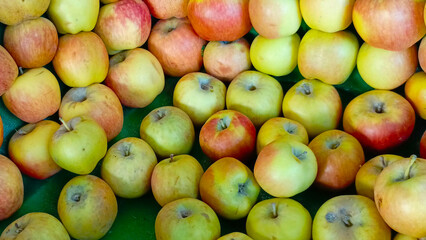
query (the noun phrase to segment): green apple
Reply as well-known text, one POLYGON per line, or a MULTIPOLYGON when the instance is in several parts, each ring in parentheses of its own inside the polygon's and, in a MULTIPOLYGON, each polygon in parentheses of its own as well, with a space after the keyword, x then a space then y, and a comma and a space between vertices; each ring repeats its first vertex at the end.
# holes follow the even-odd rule
POLYGON ((0 203, 0 221, 8 218, 19 209, 22 205, 24 197, 24 186, 23 179, 18 167, 8 158, 0 154, 0 203))
POLYGON ((94 120, 85 116, 71 118, 68 122, 63 122, 59 129, 54 133, 49 143, 49 152, 54 162, 64 169, 77 174, 88 174, 93 171, 97 164, 104 156, 107 150, 107 137, 105 132, 101 126, 94 120))
POLYGON ((4 230, 0 237, 0 239, 5 240, 22 240, 27 239, 60 240, 70 240, 70 237, 67 231, 61 222, 55 217, 49 214, 41 212, 31 212, 20 217, 7 226, 4 230))
POLYGON ((102 180, 102 179, 92 175, 76 176, 64 185, 59 196, 57 209, 60 219, 71 236, 77 239, 86 239, 95 240, 100 239, 108 232, 115 220, 118 210, 117 201, 114 193, 107 183, 102 180))
POLYGON ((246 234, 238 232, 233 232, 228 234, 227 234, 217 239, 218 240, 253 240, 253 239, 246 235, 246 234))
POLYGON ((257 203, 251 210, 247 218, 246 227, 247 234, 252 238, 256 240, 309 240, 311 236, 311 231, 312 219, 307 209, 298 202, 292 199, 286 198, 271 198, 273 199, 264 200, 257 203))

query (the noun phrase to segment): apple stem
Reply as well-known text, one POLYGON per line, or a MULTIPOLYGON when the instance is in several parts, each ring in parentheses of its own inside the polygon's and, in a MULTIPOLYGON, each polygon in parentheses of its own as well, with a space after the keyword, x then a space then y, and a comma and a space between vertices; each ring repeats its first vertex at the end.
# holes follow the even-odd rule
POLYGON ((346 215, 345 214, 342 220, 344 224, 346 227, 350 227, 353 226, 352 222, 350 220, 350 216, 346 215))
POLYGON ((23 75, 24 73, 24 71, 22 67, 18 67, 19 71, 19 75, 23 75))
POLYGON ((386 166, 387 168, 387 164, 383 156, 380 156, 380 161, 384 169, 386 166))
POLYGON ((18 234, 22 232, 23 230, 21 227, 21 225, 20 227, 18 223, 15 223, 15 227, 18 229, 15 230, 16 234, 18 234))
POLYGON ((174 155, 175 154, 170 154, 170 162, 174 162, 174 157, 173 159, 174 155))
POLYGON ((417 156, 415 155, 411 155, 411 159, 409 165, 405 171, 404 178, 406 180, 410 178, 410 174, 412 167, 414 164, 417 158, 417 156))
POLYGON ((71 131, 71 130, 64 120, 61 118, 59 118, 59 120, 64 126, 67 130, 67 131, 71 131))
POLYGON ((310 95, 311 93, 311 87, 307 84, 306 83, 302 85, 302 90, 303 90, 305 95, 310 95))
POLYGON ((272 204, 272 210, 273 218, 277 218, 278 216, 276 203, 274 201, 272 204))

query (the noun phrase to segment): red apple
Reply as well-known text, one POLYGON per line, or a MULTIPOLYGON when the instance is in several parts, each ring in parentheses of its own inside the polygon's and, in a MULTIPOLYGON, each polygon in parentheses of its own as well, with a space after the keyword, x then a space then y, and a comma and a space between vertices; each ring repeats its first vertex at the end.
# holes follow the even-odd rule
POLYGON ((24 194, 24 186, 22 177, 21 173, 18 168, 11 160, 4 156, 0 155, 0 216, 0 221, 8 218, 9 217, 20 208, 23 202, 24 194))
POLYGON ((179 77, 191 72, 195 72, 200 70, 203 62, 202 49, 206 42, 196 34, 187 18, 170 18, 172 19, 158 21, 154 26, 148 40, 148 50, 158 59, 162 66, 165 74, 172 76, 177 76, 179 77))
POLYGON ((331 190, 341 190, 346 188, 354 182, 357 172, 365 161, 363 148, 356 138, 347 133, 340 130, 330 130, 320 134, 311 141, 308 146, 314 153, 316 157, 318 165, 318 172, 314 183, 321 188, 331 190))
POLYGON ((425 2, 413 0, 388 0, 384 1, 372 0, 357 0, 354 5, 353 12, 353 22, 357 32, 365 42, 374 47, 395 51, 400 51, 408 48, 414 44, 423 37, 426 32, 424 17, 424 12, 425 2))
POLYGON ((23 0, 25 1, 19 0, 0 0, 0 22, 7 25, 13 25, 18 24, 24 20, 33 19, 37 18, 43 15, 47 10, 51 0, 23 0))
POLYGON ((231 1, 227 0, 189 0, 188 5, 188 17, 196 33, 202 38, 209 41, 234 41, 242 37, 249 32, 252 26, 251 25, 248 8, 249 0, 235 0, 231 1))
POLYGON ((18 76, 18 68, 16 63, 12 57, 9 53, 4 47, 0 45, 0 96, 4 94, 12 85, 14 81, 18 76))
POLYGON ((248 117, 238 111, 232 110, 222 110, 212 115, 201 128, 199 138, 200 147, 205 154, 213 161, 217 160, 224 157, 233 157, 244 162, 248 161, 254 152, 255 148, 256 135, 256 131, 255 127, 248 117))
POLYGON ((4 32, 4 46, 12 56, 18 65, 24 68, 36 68, 45 66, 52 60, 55 55, 58 45, 58 34, 54 25, 50 20, 41 17, 33 20, 28 20, 16 25, 7 26, 4 32))
POLYGON ((347 106, 344 112, 343 119, 343 127, 346 132, 352 135, 359 140, 363 147, 381 152, 394 148, 407 140, 413 131, 415 123, 415 114, 414 110, 408 101, 398 94, 394 92, 386 90, 373 90, 362 94, 353 99, 347 106))
POLYGON ((187 16, 187 8, 188 0, 176 0, 172 1, 168 0, 145 0, 145 2, 149 9, 152 16, 158 19, 168 19, 174 17, 178 18, 182 18, 187 16))
POLYGON ((123 1, 114 2, 101 7, 96 25, 94 31, 101 37, 104 42, 109 54, 111 55, 119 52, 123 50, 127 50, 136 48, 142 46, 147 40, 151 30, 151 16, 148 8, 142 0, 121 0, 123 1))
POLYGON ((404 92, 405 90, 405 98, 411 103, 414 108, 416 112, 421 118, 426 120, 426 73, 422 71, 420 71, 411 76, 408 80, 405 85, 404 92))
POLYGON ((420 155, 422 158, 426 158, 426 129, 425 132, 424 132, 420 141, 420 155))

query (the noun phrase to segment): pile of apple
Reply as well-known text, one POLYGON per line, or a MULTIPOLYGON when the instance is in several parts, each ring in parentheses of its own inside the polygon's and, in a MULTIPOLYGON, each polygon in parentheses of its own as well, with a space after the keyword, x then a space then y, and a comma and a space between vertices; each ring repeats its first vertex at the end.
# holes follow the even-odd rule
MULTIPOLYGON (((418 239, 426 236, 426 133, 419 142, 420 151, 404 157, 386 153, 408 141, 418 120, 424 132, 426 115, 426 9, 424 1, 406 0, 91 0, 0 0, 0 22, 6 25, 0 53, 0 94, 7 109, 24 124, 8 139, 8 156, 0 155, 0 220, 6 220, 21 207, 24 197, 22 173, 36 179, 47 179, 62 170, 76 174, 62 189, 57 203, 58 219, 48 213, 34 212, 21 216, 4 229, 0 239, 100 239, 106 235, 115 221, 119 208, 116 198, 138 198, 150 191, 162 209, 157 214, 154 231, 157 239, 192 239, 196 240, 265 239, 418 239), (149 106, 172 79, 165 76, 180 78, 173 89, 173 105, 155 108, 142 118, 139 126, 127 126, 138 130, 141 137, 121 137, 126 111, 149 106), (311 187, 338 193, 354 185, 358 195, 337 195, 324 203, 312 218, 306 207, 291 198, 311 187), (358 95, 344 108, 335 86, 346 82, 356 66, 366 84, 375 89, 358 95), (246 219, 246 233, 236 232, 221 237, 219 217, 231 220, 246 219), (304 78, 285 92, 277 78, 294 72, 296 66, 304 78), (207 170, 189 153, 197 143, 211 161, 207 170), (303 19, 310 29, 304 34, 298 34, 303 19), (270 195, 270 199, 258 201, 261 189, 270 195), (252 41, 246 37, 253 28, 258 34, 252 41), (366 152, 376 156, 366 162, 366 152), (100 165, 100 177, 92 173, 100 165), (355 31, 346 30, 353 23, 355 31), (403 87, 403 94, 396 92, 403 87)), ((0 118, 0 146, 3 141, 3 125, 0 118)))

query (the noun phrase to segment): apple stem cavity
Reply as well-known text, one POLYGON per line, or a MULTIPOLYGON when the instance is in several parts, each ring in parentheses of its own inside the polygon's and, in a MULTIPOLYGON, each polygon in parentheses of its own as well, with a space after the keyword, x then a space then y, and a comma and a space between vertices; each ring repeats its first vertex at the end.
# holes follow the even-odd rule
POLYGON ((230 118, 228 116, 224 116, 226 117, 219 119, 217 127, 217 130, 220 131, 224 130, 228 128, 230 124, 230 118))
POLYGON ((154 119, 155 121, 159 121, 160 120, 166 116, 165 112, 161 110, 158 110, 158 112, 157 110, 153 116, 154 116, 154 119))
POLYGON ((381 157, 379 158, 383 168, 387 167, 387 162, 386 162, 384 157, 383 156, 379 156, 381 157))
POLYGON ((247 88, 247 90, 252 91, 256 90, 257 89, 256 86, 252 85, 248 85, 247 88))
POLYGON ((297 149, 292 148, 292 152, 293 154, 297 159, 302 161, 306 159, 307 155, 307 151, 300 152, 299 153, 297 149))
POLYGON ((411 170, 417 158, 417 156, 415 155, 411 155, 410 159, 411 158, 409 165, 405 171, 404 175, 404 179, 407 180, 410 178, 411 170))
POLYGON ((245 181, 247 182, 240 184, 242 183, 238 184, 238 194, 240 194, 246 196, 248 195, 246 190, 247 184, 248 186, 248 181, 245 181))
POLYGON ((81 194, 80 193, 76 193, 72 195, 71 200, 75 202, 79 202, 81 198, 81 194))
POLYGON ((24 71, 22 67, 18 67, 19 73, 19 75, 23 75, 24 73, 24 71))
POLYGON ((227 45, 233 43, 233 41, 221 41, 219 42, 223 45, 227 45))
POLYGON ((285 131, 289 133, 290 134, 294 134, 296 132, 297 126, 295 124, 289 123, 285 123, 284 126, 285 131))
POLYGON ((188 217, 192 214, 190 210, 184 209, 185 210, 181 210, 180 213, 181 218, 183 219, 188 217))
POLYGON ((311 84, 307 83, 303 83, 302 85, 296 88, 296 91, 305 95, 311 95, 312 91, 312 87, 311 84))
POLYGON ((207 91, 213 92, 213 87, 214 86, 210 85, 210 79, 206 78, 198 78, 199 85, 202 90, 207 91))
POLYGON ((174 154, 170 154, 170 162, 174 162, 176 160, 172 157, 174 157, 174 154))
POLYGON ((70 128, 62 118, 59 118, 59 120, 64 126, 68 132, 72 131, 70 128))
POLYGON ((16 227, 15 233, 18 234, 20 233, 25 229, 18 224, 19 223, 15 223, 15 227, 16 227))
POLYGON ((384 108, 385 106, 383 102, 379 102, 379 103, 374 104, 374 111, 379 114, 384 113, 384 108))
POLYGON ((327 144, 329 149, 333 149, 332 150, 336 149, 340 146, 341 142, 339 140, 336 140, 332 141, 327 144))
POLYGON ((277 218, 278 216, 277 207, 275 202, 274 202, 270 205, 272 205, 272 218, 277 218))
POLYGON ((350 219, 352 216, 344 209, 340 209, 340 214, 342 215, 341 219, 344 224, 346 227, 350 227, 354 225, 353 224, 350 219))

